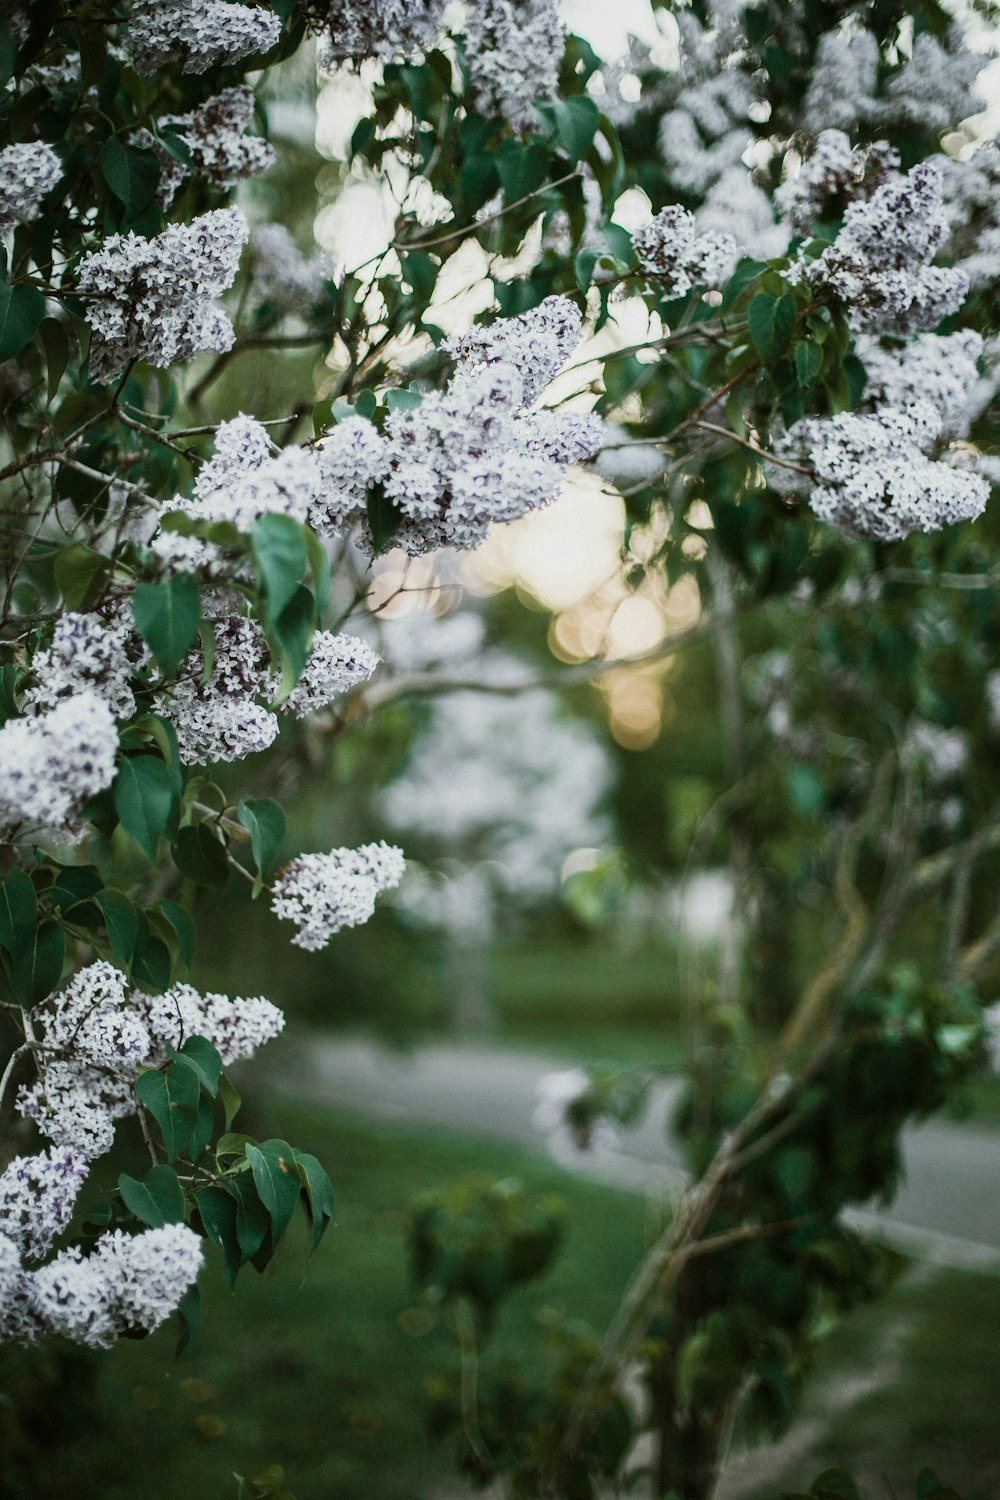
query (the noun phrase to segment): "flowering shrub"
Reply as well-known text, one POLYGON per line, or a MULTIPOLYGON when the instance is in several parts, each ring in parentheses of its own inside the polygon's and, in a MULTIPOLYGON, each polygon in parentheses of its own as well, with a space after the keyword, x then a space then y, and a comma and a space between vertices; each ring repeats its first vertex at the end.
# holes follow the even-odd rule
MULTIPOLYGON (((0 996, 14 1039, 0 1089, 11 1137, 0 1177, 0 1337, 30 1343, 55 1332, 93 1347, 152 1331, 176 1308, 193 1331, 206 1240, 234 1278, 245 1263, 263 1271, 299 1209, 318 1244, 332 1217, 331 1180, 308 1151, 232 1131, 240 1100, 226 1070, 278 1034, 284 1019, 268 999, 202 995, 188 983, 195 898, 237 876, 296 929, 290 941, 311 953, 360 922, 403 877, 403 853, 392 845, 290 851, 271 768, 310 760, 293 730, 341 731, 380 666, 364 573, 391 550, 401 559, 475 551, 495 529, 547 508, 572 468, 595 459, 628 511, 628 580, 690 581, 716 645, 735 884, 750 889, 751 853, 792 898, 842 915, 831 958, 797 996, 766 1064, 747 995, 721 989, 719 1035, 683 1117, 695 1178, 603 1348, 566 1336, 567 1379, 484 1445, 468 1407, 456 1408, 477 1479, 507 1475, 516 1493, 588 1496, 625 1465, 632 1435, 618 1381, 641 1347, 651 1382, 657 1493, 706 1494, 738 1399, 771 1429, 787 1417, 810 1325, 875 1285, 874 1265, 838 1219, 843 1206, 891 1186, 902 1122, 936 1107, 986 1047, 979 985, 1000 942, 983 865, 1000 841, 980 788, 955 791, 970 765, 965 732, 995 736, 997 713, 984 673, 992 621, 962 597, 996 586, 985 549, 963 524, 983 516, 998 466, 989 409, 998 383, 990 334, 998 272, 997 149, 975 138, 977 59, 934 0, 846 17, 823 5, 819 32, 783 4, 691 4, 666 23, 675 62, 654 50, 607 64, 562 25, 554 0, 306 0, 112 0, 100 13, 15 3, 5 9, 0 167, 0 380, 4 392, 0 708, 0 996), (303 250, 284 223, 250 223, 253 181, 281 164, 262 109, 272 69, 314 42, 322 70, 352 69, 370 91, 342 165, 396 194, 390 244, 353 270, 303 250), (247 350, 311 349, 324 373, 306 400, 246 413, 216 403, 220 377, 247 350), (772 606, 799 654, 758 666, 757 745, 745 744, 734 619, 772 606), (124 1176, 67 1244, 79 1188, 133 1115, 151 1158, 143 1178, 124 1176), (899 967, 906 908, 954 880, 938 975, 899 967), (472 326, 446 333, 447 278, 469 245, 496 304, 472 326), (957 601, 901 608, 896 587, 958 578, 957 601), (823 1168, 830 1139, 856 1141, 860 1119, 870 1157, 823 1168), (797 853, 773 840, 768 797, 795 821, 797 853), (983 707, 961 725, 955 681, 983 707)), ((560 1224, 483 1185, 419 1214, 419 1275, 430 1283, 474 1219, 506 1259, 489 1304, 549 1262, 560 1224)), ((636 1111, 644 1090, 578 1080, 547 1100, 546 1129, 581 1148, 636 1111)), ((451 1268, 448 1296, 480 1291, 451 1268)))

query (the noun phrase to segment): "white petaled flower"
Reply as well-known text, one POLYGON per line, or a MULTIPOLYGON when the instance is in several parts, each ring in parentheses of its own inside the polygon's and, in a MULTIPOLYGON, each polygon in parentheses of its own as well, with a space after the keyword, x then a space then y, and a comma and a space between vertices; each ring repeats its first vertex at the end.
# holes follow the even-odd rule
POLYGON ((155 152, 161 168, 158 196, 163 207, 167 208, 190 170, 222 189, 232 188, 237 182, 265 172, 276 160, 274 148, 265 140, 245 134, 252 120, 254 109, 254 92, 247 84, 240 84, 224 90, 187 115, 164 115, 161 124, 184 138, 191 158, 190 169, 170 153, 147 130, 137 133, 137 142, 155 152))
POLYGON ((301 717, 326 707, 335 698, 368 680, 379 664, 380 658, 364 641, 357 637, 318 630, 312 638, 309 657, 299 682, 284 704, 284 710, 301 717))
POLYGON ((796 175, 785 178, 774 194, 775 207, 799 234, 807 234, 814 220, 830 215, 834 203, 841 195, 851 198, 868 197, 887 180, 899 180, 899 154, 889 142, 881 140, 864 147, 852 145, 849 134, 837 129, 826 129, 820 132, 812 151, 800 164, 796 175))
POLYGON ((972 53, 965 46, 960 31, 956 28, 944 47, 930 31, 922 32, 914 38, 911 55, 889 81, 880 108, 880 117, 905 126, 917 126, 924 132, 940 133, 956 127, 965 119, 983 109, 983 102, 972 93, 972 87, 984 65, 984 56, 972 53))
POLYGON ((16 1156, 0 1176, 0 1236, 15 1246, 21 1258, 28 1261, 39 1260, 47 1252, 56 1236, 68 1226, 80 1190, 88 1174, 86 1161, 82 1154, 69 1146, 30 1157, 16 1156))
POLYGON ((161 531, 150 541, 150 548, 155 555, 164 573, 171 576, 180 572, 186 572, 206 581, 216 581, 229 573, 222 550, 215 544, 196 537, 185 536, 177 532, 161 531))
POLYGON ((268 51, 279 40, 281 25, 279 17, 263 7, 233 3, 229 0, 134 0, 124 41, 137 73, 149 74, 179 61, 183 73, 201 73, 221 63, 234 63, 249 55, 268 51))
POLYGON ((921 162, 906 175, 884 182, 867 201, 850 203, 837 239, 814 262, 802 262, 797 272, 818 287, 828 288, 846 307, 852 326, 860 332, 909 334, 932 327, 959 309, 968 291, 968 279, 961 270, 930 265, 946 234, 947 220, 941 204, 941 169, 934 159, 921 162))
POLYGON ((282 311, 309 310, 325 292, 334 275, 332 262, 325 253, 317 253, 309 257, 303 255, 287 228, 279 223, 266 223, 255 228, 251 237, 252 253, 252 301, 255 307, 265 303, 282 311))
POLYGON ((711 231, 699 234, 695 216, 679 205, 668 205, 633 235, 633 246, 640 268, 661 282, 664 295, 668 297, 682 296, 697 286, 712 287, 720 285, 730 274, 741 252, 733 235, 711 231))
POLYGON ((873 32, 864 28, 843 26, 820 36, 802 112, 802 125, 805 130, 817 135, 827 130, 851 132, 869 120, 876 111, 875 95, 880 58, 879 43, 873 32))
POLYGON ((991 400, 996 387, 996 379, 980 376, 979 365, 984 353, 984 338, 974 330, 964 329, 947 335, 921 334, 904 344, 887 346, 870 336, 859 336, 854 349, 864 365, 867 379, 864 394, 865 406, 907 408, 920 401, 929 402, 940 415, 942 437, 965 438, 973 421, 991 400))
POLYGON ((516 317, 499 319, 487 326, 478 327, 444 341, 443 348, 459 362, 459 376, 466 362, 472 368, 497 364, 512 366, 521 377, 520 399, 526 404, 533 403, 574 352, 582 340, 583 326, 580 311, 568 297, 553 296, 543 300, 538 306, 516 317))
POLYGON ((170 1316, 190 1286, 196 1281, 205 1259, 201 1238, 185 1224, 172 1223, 131 1236, 117 1230, 104 1235, 98 1240, 92 1260, 96 1259, 104 1270, 113 1304, 115 1321, 122 1331, 136 1329, 151 1332, 170 1316))
POLYGON ((109 1347, 120 1337, 132 1331, 152 1332, 174 1311, 186 1291, 196 1280, 204 1259, 201 1239, 184 1224, 171 1224, 129 1236, 118 1230, 100 1236, 91 1255, 85 1259, 78 1248, 67 1250, 29 1276, 29 1294, 33 1310, 44 1330, 92 1347, 109 1347))
POLYGON ((909 760, 925 770, 931 782, 938 783, 952 779, 964 770, 968 760, 968 738, 962 730, 949 729, 921 720, 911 722, 906 738, 904 750, 909 760))
POLYGON ((299 930, 291 941, 308 952, 324 948, 331 937, 345 927, 362 925, 374 914, 377 895, 399 884, 405 867, 402 850, 384 843, 364 845, 356 849, 338 848, 323 854, 316 853, 300 855, 281 871, 275 883, 272 907, 278 917, 297 923, 299 930))
POLYGON ((770 197, 754 180, 750 170, 741 163, 726 169, 712 186, 695 216, 699 234, 711 233, 728 235, 740 246, 742 253, 756 260, 770 260, 784 255, 787 251, 790 234, 788 226, 777 222, 770 197))
POLYGON ((54 187, 62 175, 62 163, 52 147, 42 142, 24 142, 10 145, 0 150, 0 231, 21 223, 31 222, 37 217, 43 199, 54 187))
POLYGON ((668 106, 661 115, 659 127, 659 148, 670 183, 678 192, 702 199, 727 171, 740 166, 753 137, 748 126, 748 112, 755 99, 752 82, 743 68, 725 65, 733 46, 728 25, 717 30, 703 28, 690 10, 678 11, 675 17, 680 35, 679 69, 667 82, 668 106))
POLYGON ((141 358, 161 368, 205 352, 223 352, 231 347, 235 336, 232 325, 215 301, 233 283, 248 234, 246 219, 237 208, 208 211, 187 225, 173 224, 151 240, 134 233, 113 235, 81 259, 76 290, 86 302, 86 317, 94 333, 90 367, 96 379, 110 380, 132 359, 141 358))
POLYGON ((538 126, 533 101, 557 94, 559 69, 564 51, 566 33, 553 0, 476 0, 468 9, 465 27, 466 59, 472 92, 479 112, 506 120, 516 132, 538 126))
POLYGON ((346 59, 358 61, 372 56, 387 60, 415 56, 432 47, 439 30, 446 0, 324 0, 321 11, 325 32, 321 48, 320 64, 324 66, 346 59))
POLYGON ((275 452, 263 424, 242 414, 219 425, 215 441, 215 455, 199 471, 192 500, 177 497, 171 507, 197 519, 214 522, 228 522, 247 534, 258 520, 269 514, 281 514, 305 522, 322 489, 322 471, 317 456, 304 448, 294 446, 275 452))
POLYGON ((323 478, 323 490, 311 509, 309 519, 311 525, 321 535, 335 535, 364 518, 367 491, 388 476, 391 461, 389 444, 370 421, 356 414, 339 422, 325 434, 316 451, 323 478))
POLYGON ((127 1008, 125 978, 112 964, 100 959, 77 972, 63 989, 34 1010, 35 1026, 41 1049, 37 1057, 39 1076, 33 1085, 22 1085, 17 1094, 17 1108, 23 1116, 34 1119, 41 1133, 58 1145, 71 1148, 88 1160, 107 1151, 114 1140, 114 1121, 134 1111, 131 1082, 150 1050, 150 1038, 139 1017, 127 1008))
POLYGON ((114 781, 118 736, 114 715, 109 705, 90 690, 60 700, 55 707, 32 718, 9 720, 0 730, 0 830, 8 834, 42 830, 70 831, 72 822, 87 801, 114 781))
POLYGON ((147 1062, 155 1067, 165 1063, 169 1056, 168 1047, 179 1049, 187 1038, 197 1035, 209 1041, 219 1053, 224 1066, 254 1055, 257 1049, 280 1033, 284 1025, 283 1012, 263 997, 230 997, 215 993, 201 994, 190 985, 178 984, 159 995, 132 994, 131 1001, 151 1039, 147 1062))
POLYGON ((810 465, 819 483, 811 486, 788 470, 770 476, 776 488, 805 490, 811 508, 817 516, 852 536, 893 542, 915 531, 934 531, 958 521, 977 518, 985 508, 990 492, 989 482, 980 475, 931 459, 926 452, 939 436, 941 421, 938 412, 928 402, 915 402, 905 410, 887 407, 871 414, 841 413, 829 419, 806 419, 795 424, 777 447, 780 456, 796 455, 810 465))
MULTIPOLYGON (((363 456, 379 467, 386 496, 396 504, 404 520, 392 543, 413 555, 444 546, 470 550, 483 543, 493 522, 507 522, 549 504, 558 494, 566 465, 592 454, 600 445, 604 425, 595 415, 531 410, 531 404, 578 344, 582 332, 579 312, 568 299, 550 298, 525 315, 502 320, 449 341, 446 347, 459 363, 446 389, 425 395, 416 408, 392 412, 385 425, 384 445, 365 435, 363 456)), ((352 515, 353 488, 335 471, 336 492, 329 525, 332 530, 352 515)), ((336 452, 339 470, 349 467, 351 451, 365 430, 355 426, 336 452)), ((344 423, 330 433, 331 444, 344 423)), ((321 517, 312 523, 324 530, 321 517)))
POLYGON ((176 730, 180 760, 186 764, 202 764, 220 761, 233 762, 270 747, 280 729, 276 715, 256 700, 268 692, 271 676, 270 657, 264 633, 258 623, 240 615, 226 615, 212 622, 215 650, 210 677, 203 682, 200 659, 196 656, 187 676, 182 676, 158 702, 158 709, 176 730))
POLYGON ((993 141, 982 144, 968 160, 961 161, 945 156, 939 158, 943 175, 943 198, 949 218, 949 236, 943 248, 968 277, 971 287, 976 290, 994 285, 1000 277, 1000 145, 993 141))
POLYGON ((31 669, 36 682, 25 695, 24 710, 36 713, 51 709, 62 700, 82 691, 90 691, 106 702, 117 719, 128 719, 136 709, 130 681, 136 664, 128 653, 131 646, 138 660, 141 652, 135 648, 133 633, 124 615, 70 612, 63 613, 55 624, 50 645, 36 652, 31 661, 31 669))

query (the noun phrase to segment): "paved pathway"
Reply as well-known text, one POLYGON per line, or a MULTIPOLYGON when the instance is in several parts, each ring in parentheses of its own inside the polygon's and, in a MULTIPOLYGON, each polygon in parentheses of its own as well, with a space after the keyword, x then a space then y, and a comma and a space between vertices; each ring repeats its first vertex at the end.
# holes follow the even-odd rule
MULTIPOLYGON (((384 1119, 440 1125, 543 1149, 543 1140, 532 1120, 540 1078, 561 1066, 551 1056, 454 1043, 429 1045, 411 1054, 400 1054, 364 1041, 316 1035, 300 1053, 287 1052, 280 1081, 300 1094, 384 1119)), ((905 1132, 905 1182, 888 1210, 872 1205, 847 1216, 861 1227, 878 1230, 901 1247, 942 1265, 1000 1270, 1000 1130, 933 1121, 905 1132)), ((637 1127, 622 1134, 619 1152, 588 1164, 587 1171, 618 1186, 657 1192, 681 1182, 682 1153, 667 1123, 682 1085, 668 1080, 658 1088, 646 1116, 637 1127)))

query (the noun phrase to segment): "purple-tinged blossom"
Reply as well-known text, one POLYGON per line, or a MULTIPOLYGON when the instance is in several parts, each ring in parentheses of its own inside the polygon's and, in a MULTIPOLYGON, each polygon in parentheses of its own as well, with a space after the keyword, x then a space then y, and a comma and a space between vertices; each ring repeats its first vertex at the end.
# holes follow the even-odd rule
POLYGON ((324 854, 301 854, 281 871, 275 883, 272 907, 277 916, 296 923, 299 929, 291 942, 308 951, 318 951, 326 946, 330 938, 345 927, 362 925, 374 914, 377 895, 398 884, 404 869, 404 856, 399 848, 382 843, 365 845, 356 849, 338 848, 324 854))
POLYGON ((150 74, 179 61, 182 73, 202 73, 221 63, 234 63, 250 55, 268 51, 280 38, 281 22, 277 15, 263 7, 232 3, 228 0, 134 0, 124 41, 137 73, 150 74))
POLYGON ((38 216, 42 201, 60 179, 63 170, 61 161, 52 147, 42 142, 23 142, 13 144, 0 150, 0 231, 34 220, 38 216))

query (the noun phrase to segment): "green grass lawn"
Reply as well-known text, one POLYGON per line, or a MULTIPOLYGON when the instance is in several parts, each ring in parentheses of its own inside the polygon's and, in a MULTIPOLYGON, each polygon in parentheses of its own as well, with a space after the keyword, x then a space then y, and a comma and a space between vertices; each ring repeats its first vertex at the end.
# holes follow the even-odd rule
MULTIPOLYGON (((301 1237, 287 1247, 264 1278, 245 1270, 233 1295, 213 1259, 202 1280, 206 1327, 198 1350, 175 1359, 173 1326, 144 1341, 121 1344, 100 1360, 95 1394, 89 1399, 82 1369, 74 1373, 72 1391, 37 1407, 34 1459, 0 1464, 0 1498, 9 1500, 235 1500, 234 1470, 247 1474, 278 1462, 298 1500, 425 1500, 457 1493, 450 1446, 431 1443, 424 1433, 422 1391, 426 1377, 449 1363, 449 1346, 432 1312, 415 1298, 406 1269, 405 1210, 413 1195, 471 1171, 520 1178, 531 1187, 563 1194, 571 1209, 569 1238, 551 1273, 511 1297, 487 1359, 514 1359, 526 1374, 538 1367, 537 1317, 551 1307, 604 1327, 652 1231, 651 1213, 641 1199, 574 1177, 523 1151, 444 1132, 382 1125, 276 1099, 272 1110, 253 1107, 246 1126, 263 1136, 280 1120, 283 1133, 316 1151, 331 1170, 339 1197, 337 1226, 310 1262, 301 1237)), ((1000 1383, 1000 1277, 920 1271, 902 1278, 883 1301, 856 1312, 826 1340, 802 1416, 784 1446, 734 1461, 724 1500, 767 1500, 802 1487, 824 1466, 837 1463, 875 1480, 883 1469, 903 1498, 919 1468, 930 1463, 969 1500, 993 1500, 1000 1491, 1000 1442, 995 1437, 995 1402, 1000 1383)), ((1 1385, 19 1401, 33 1366, 8 1355, 1 1385)), ((14 1452, 0 1394, 0 1447, 14 1452)), ((873 1483, 871 1495, 889 1500, 890 1491, 873 1483)))
POLYGON ((201 1280, 206 1325, 198 1350, 175 1361, 173 1326, 142 1342, 122 1343, 102 1359, 99 1381, 101 1420, 88 1419, 77 1439, 64 1447, 43 1446, 32 1481, 19 1489, 0 1477, 0 1495, 36 1500, 217 1500, 235 1500, 234 1470, 247 1474, 279 1462, 298 1500, 416 1500, 453 1483, 452 1450, 429 1442, 423 1431, 422 1386, 428 1374, 448 1363, 450 1346, 427 1308, 418 1304, 407 1278, 405 1209, 414 1194, 472 1171, 499 1176, 517 1175, 533 1187, 561 1193, 572 1207, 572 1228, 553 1272, 511 1297, 493 1351, 530 1369, 535 1339, 531 1321, 548 1305, 603 1326, 646 1244, 647 1216, 642 1200, 582 1180, 512 1148, 432 1132, 379 1126, 282 1102, 273 1122, 258 1118, 250 1128, 266 1134, 280 1117, 282 1133, 317 1152, 330 1169, 338 1192, 338 1224, 310 1262, 301 1241, 282 1254, 264 1279, 244 1269, 234 1296, 215 1262, 201 1280))
POLYGON ((928 1466, 967 1500, 995 1500, 1000 1491, 1000 1444, 996 1397, 1000 1387, 1000 1277, 912 1267, 880 1301, 853 1312, 825 1341, 798 1420, 790 1435, 773 1451, 732 1455, 719 1500, 771 1500, 789 1490, 800 1490, 826 1467, 850 1469, 870 1500, 911 1500, 918 1471, 928 1466))

